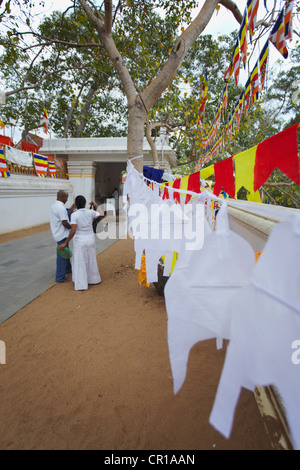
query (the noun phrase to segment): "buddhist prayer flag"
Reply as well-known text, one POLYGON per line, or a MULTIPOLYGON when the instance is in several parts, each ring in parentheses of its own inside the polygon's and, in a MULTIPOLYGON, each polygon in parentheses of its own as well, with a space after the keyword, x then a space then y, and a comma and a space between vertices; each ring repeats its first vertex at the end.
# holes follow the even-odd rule
POLYGON ((168 199, 170 198, 168 189, 169 183, 170 182, 168 182, 164 184, 164 190, 162 196, 163 201, 164 199, 168 199))
POLYGON ((254 192, 265 183, 273 171, 276 167, 286 174, 287 177, 299 185, 300 183, 299 163, 297 141, 297 131, 298 123, 290 127, 262 142, 257 147, 254 174, 254 192))
POLYGON ((0 149, 0 177, 8 177, 10 176, 10 172, 8 170, 5 158, 3 149, 0 149))
POLYGON ((251 91, 250 77, 249 77, 246 83, 244 93, 244 108, 245 118, 248 114, 249 108, 250 105, 251 91))
POLYGON ((247 10, 245 10, 245 14, 244 15, 239 33, 239 38, 241 57, 242 61, 244 65, 244 68, 246 68, 247 56, 247 32, 248 28, 247 21, 247 10))
POLYGON ((42 126, 43 124, 44 129, 44 133, 46 133, 47 135, 48 130, 48 126, 49 122, 48 115, 47 111, 46 104, 44 106, 43 117, 41 121, 42 126))
POLYGON ((37 154, 33 154, 33 156, 36 172, 37 176, 42 177, 46 177, 48 165, 48 158, 45 156, 44 156, 37 154))
POLYGON ((200 170, 200 177, 205 180, 206 179, 210 177, 210 176, 214 174, 214 165, 211 165, 205 168, 200 170))
POLYGON ((235 197, 235 182, 233 170, 233 158, 232 156, 214 164, 215 179, 214 194, 218 196, 222 189, 227 193, 233 198, 235 197))
MULTIPOLYGON (((262 185, 266 183, 272 172, 276 168, 284 172, 289 179, 300 185, 300 176, 297 143, 297 128, 300 127, 300 122, 262 142, 256 146, 229 158, 220 161, 203 169, 200 169, 200 177, 198 172, 188 176, 182 177, 180 185, 180 190, 190 190, 197 193, 201 191, 200 179, 206 179, 213 174, 215 174, 215 179, 214 194, 218 196, 223 188, 226 193, 233 198, 237 196, 238 191, 243 187, 248 191, 247 199, 256 202, 261 202, 260 194, 258 190, 262 185), (233 160, 235 165, 235 173, 233 170, 233 160)), ((214 151, 220 144, 222 138, 222 134, 210 150, 209 155, 213 155, 214 151)), ((186 195, 186 202, 189 202, 192 196, 186 195)))
POLYGON ((231 112, 228 122, 228 140, 230 141, 232 138, 232 125, 233 117, 232 119, 232 114, 231 112))
MULTIPOLYGON (((180 189, 181 181, 181 179, 179 178, 175 180, 173 184, 173 188, 178 189, 180 189)), ((173 195, 173 199, 177 202, 180 203, 180 193, 174 191, 173 195)))
POLYGON ((55 162, 49 160, 48 162, 50 175, 51 178, 57 178, 56 171, 55 162))
POLYGON ((259 57, 260 80, 261 91, 262 89, 263 91, 265 79, 266 75, 267 65, 269 50, 269 41, 267 41, 261 52, 260 56, 259 57))
POLYGON ((237 128, 239 131, 240 125, 240 121, 242 114, 242 110, 244 99, 244 91, 243 91, 240 96, 238 102, 238 110, 236 112, 236 120, 237 128))
POLYGON ((284 25, 285 29, 285 38, 291 40, 292 38, 292 12, 293 8, 294 0, 286 0, 285 5, 284 25))
POLYGON ((234 50, 232 60, 234 77, 236 85, 237 87, 239 78, 240 65, 239 46, 239 40, 237 39, 234 50))
MULTIPOLYGON (((188 191, 191 191, 196 193, 200 193, 200 171, 197 172, 192 174, 188 177, 188 188, 187 186, 188 191)), ((186 204, 188 203, 192 196, 188 194, 186 196, 186 204)))
POLYGON ((227 107, 228 95, 228 83, 226 83, 224 89, 223 88, 222 103, 223 113, 225 113, 227 107))
POLYGON ((258 65, 258 61, 251 74, 250 80, 251 86, 251 103, 253 104, 258 99, 259 93, 259 84, 258 65))
POLYGON ((224 78, 225 81, 228 82, 230 77, 234 72, 234 76, 235 80, 237 86, 238 82, 239 74, 239 39, 237 39, 234 48, 232 55, 231 61, 229 66, 225 73, 224 78))
POLYGON ((235 190, 236 198, 239 191, 242 187, 249 191, 250 197, 247 198, 252 200, 256 199, 257 202, 261 202, 259 192, 257 194, 254 190, 254 171, 256 155, 257 146, 256 146, 238 154, 233 157, 235 164, 235 190))
POLYGON ((251 39, 252 39, 253 36, 256 23, 257 13, 259 5, 259 0, 247 0, 247 9, 248 21, 249 31, 251 39))
POLYGON ((228 82, 233 72, 233 68, 232 63, 231 61, 230 64, 228 68, 225 72, 224 77, 224 81, 228 82))
POLYGON ((278 50, 283 56, 285 58, 289 57, 288 56, 288 52, 285 40, 285 36, 284 15, 284 10, 282 9, 272 30, 269 39, 272 43, 278 50))
POLYGON ((54 160, 56 165, 57 166, 62 169, 64 166, 64 162, 60 160, 55 157, 54 156, 54 160))

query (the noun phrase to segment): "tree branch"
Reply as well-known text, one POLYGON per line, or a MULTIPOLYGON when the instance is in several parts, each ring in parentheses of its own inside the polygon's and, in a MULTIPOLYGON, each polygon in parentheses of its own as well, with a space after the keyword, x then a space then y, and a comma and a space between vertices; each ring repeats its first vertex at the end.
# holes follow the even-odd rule
POLYGON ((107 34, 111 34, 112 32, 112 4, 111 0, 105 0, 105 23, 104 27, 107 34))
POLYGON ((273 204, 278 205, 279 205, 276 201, 269 193, 269 192, 263 187, 261 188, 264 194, 266 194, 273 203, 273 204))
POLYGON ((228 0, 220 0, 219 3, 232 12, 233 15, 237 21, 237 22, 241 24, 243 19, 243 16, 239 10, 237 6, 234 1, 228 0))
MULTIPOLYGON (((25 52, 32 49, 36 47, 45 46, 43 47, 49 46, 53 44, 65 45, 66 46, 74 48, 102 48, 103 50, 103 45, 100 43, 92 42, 83 44, 71 42, 69 41, 59 40, 40 35, 32 32, 22 32, 24 33, 19 33, 16 35, 31 35, 40 40, 41 41, 46 41, 44 42, 40 42, 36 44, 26 47, 22 48, 21 46, 20 49, 24 52, 25 52)), ((1 40, 2 45, 4 45, 2 42, 1 40)))
POLYGON ((153 160, 154 166, 157 166, 158 164, 158 159, 156 146, 154 141, 151 135, 151 131, 152 127, 149 122, 148 116, 146 114, 146 137, 151 149, 152 153, 153 160))
POLYGON ((111 34, 108 34, 105 29, 103 21, 95 16, 93 12, 87 4, 86 0, 79 0, 81 5, 89 20, 94 26, 98 32, 103 42, 104 47, 116 70, 119 75, 124 91, 127 97, 129 107, 133 105, 136 99, 136 93, 135 86, 128 69, 126 66, 124 61, 115 44, 111 34))
MULTIPOLYGON (((219 3, 218 0, 205 0, 204 4, 197 16, 183 32, 175 42, 168 59, 159 73, 143 92, 143 98, 147 108, 150 109, 160 96, 165 89, 170 86, 180 67, 188 49, 195 41, 203 31, 211 19, 216 7, 219 3)), ((236 13, 237 7, 235 3, 228 0, 223 2, 226 3, 226 8, 236 13)), ((241 20, 242 22, 242 15, 240 15, 241 20)))

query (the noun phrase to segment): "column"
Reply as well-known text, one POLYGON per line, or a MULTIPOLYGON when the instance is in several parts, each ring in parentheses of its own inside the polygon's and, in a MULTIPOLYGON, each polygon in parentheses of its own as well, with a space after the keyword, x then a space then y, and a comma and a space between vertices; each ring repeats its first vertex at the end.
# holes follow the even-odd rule
POLYGON ((92 161, 68 161, 68 166, 69 180, 72 184, 74 189, 74 197, 82 195, 86 198, 87 204, 95 198, 95 181, 96 167, 96 163, 92 161))

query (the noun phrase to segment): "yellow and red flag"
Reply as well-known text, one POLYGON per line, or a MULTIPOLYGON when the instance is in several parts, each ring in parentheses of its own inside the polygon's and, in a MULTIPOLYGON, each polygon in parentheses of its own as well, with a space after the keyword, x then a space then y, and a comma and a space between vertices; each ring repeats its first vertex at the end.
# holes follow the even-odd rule
POLYGON ((248 0, 247 3, 247 9, 248 21, 249 31, 251 39, 252 39, 253 36, 256 23, 257 13, 259 5, 259 0, 248 0))
POLYGON ((43 118, 41 120, 41 124, 43 125, 44 129, 44 133, 47 134, 48 130, 48 126, 49 122, 47 110, 46 105, 45 103, 44 105, 43 118))
POLYGON ((285 5, 284 25, 285 27, 285 38, 291 40, 292 38, 292 12, 293 8, 294 0, 286 0, 285 5))

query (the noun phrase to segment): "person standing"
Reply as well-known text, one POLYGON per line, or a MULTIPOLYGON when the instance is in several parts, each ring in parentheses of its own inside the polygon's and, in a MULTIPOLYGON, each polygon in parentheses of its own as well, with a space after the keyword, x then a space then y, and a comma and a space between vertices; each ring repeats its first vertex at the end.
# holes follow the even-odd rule
MULTIPOLYGON (((69 234, 71 227, 69 220, 68 213, 65 207, 65 203, 67 202, 68 198, 68 193, 63 190, 59 190, 57 194, 57 199, 55 203, 51 205, 50 216, 50 225, 52 236, 55 242, 59 245, 64 242, 67 238, 69 234)), ((56 272, 55 281, 59 283, 65 282, 65 278, 66 274, 71 273, 71 267, 70 260, 62 258, 57 252, 56 261, 56 272)), ((71 215, 75 208, 75 204, 73 204, 69 211, 69 215, 71 215)))
POLYGON ((115 186, 115 188, 112 194, 112 197, 117 200, 119 196, 118 190, 115 186))
POLYGON ((86 200, 84 196, 80 195, 75 198, 75 203, 77 211, 71 215, 71 230, 66 240, 59 246, 63 251, 74 236, 73 245, 72 268, 72 278, 75 290, 88 290, 88 284, 97 284, 101 282, 101 279, 97 263, 96 254, 96 249, 95 236, 92 223, 94 219, 105 215, 94 201, 90 202, 90 205, 96 209, 85 209, 86 204, 86 200))

